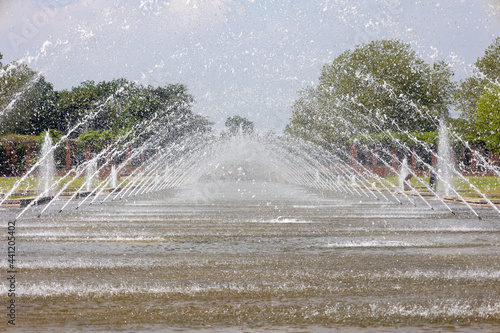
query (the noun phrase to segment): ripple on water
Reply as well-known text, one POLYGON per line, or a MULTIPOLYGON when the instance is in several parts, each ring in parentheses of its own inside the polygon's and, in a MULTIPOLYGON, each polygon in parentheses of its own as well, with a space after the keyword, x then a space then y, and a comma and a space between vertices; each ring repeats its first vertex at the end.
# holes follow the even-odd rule
MULTIPOLYGON (((284 327, 285 332, 293 327, 324 328, 338 327, 354 329, 367 326, 375 331, 384 325, 428 329, 450 325, 449 331, 458 331, 462 325, 500 328, 500 225, 486 215, 482 221, 459 214, 455 219, 445 210, 369 201, 360 205, 359 198, 352 199, 278 184, 259 192, 259 185, 225 184, 223 201, 215 198, 201 205, 187 193, 162 198, 160 193, 150 197, 137 198, 135 203, 113 202, 69 214, 50 215, 46 220, 26 219, 19 227, 18 290, 26 327, 35 328, 74 327, 75 323, 84 323, 98 330, 138 327, 152 330, 167 327, 189 328, 216 325, 223 331, 229 327, 284 327), (238 188, 257 196, 240 198, 238 188)), ((6 293, 7 280, 0 282, 0 292, 6 293)), ((7 269, 7 263, 3 260, 0 269, 7 269)))

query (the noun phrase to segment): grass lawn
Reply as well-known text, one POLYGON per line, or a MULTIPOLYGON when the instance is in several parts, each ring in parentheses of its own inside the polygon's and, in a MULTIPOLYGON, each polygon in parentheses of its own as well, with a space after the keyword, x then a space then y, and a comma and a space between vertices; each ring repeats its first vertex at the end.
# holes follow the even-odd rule
MULTIPOLYGON (((6 193, 15 185, 17 181, 21 179, 21 177, 0 177, 0 192, 6 193)), ((16 191, 17 192, 22 192, 24 191, 37 189, 38 184, 38 180, 37 177, 27 177, 21 184, 16 191)))
MULTIPOLYGON (((21 193, 38 189, 38 177, 27 177, 15 191, 17 193, 21 193)), ((67 189, 68 191, 75 190, 79 188, 83 185, 85 181, 85 177, 78 177, 73 179, 71 178, 67 178, 62 181, 58 184, 58 189, 62 189, 64 185, 70 182, 69 186, 67 189)), ((0 177, 0 193, 7 193, 22 177, 0 177)), ((102 180, 96 180, 95 185, 102 183, 102 180)), ((56 177, 57 181, 63 177, 56 177)), ((120 184, 120 182, 117 183, 120 184)))
MULTIPOLYGON (((468 176, 466 181, 455 176, 452 180, 453 187, 462 195, 476 197, 480 195, 469 185, 472 184, 483 193, 487 195, 500 194, 500 177, 480 177, 468 176)), ((20 193, 38 189, 38 177, 27 177, 21 184, 15 192, 20 193)), ((67 178, 57 185, 60 190, 67 182, 71 182, 67 191, 76 190, 81 187, 85 181, 85 177, 78 177, 73 179, 67 178)), ((21 177, 0 177, 0 193, 7 193, 21 177)), ((384 177, 384 184, 390 189, 395 186, 399 186, 399 178, 395 176, 384 177)), ((417 177, 422 181, 420 181, 413 176, 412 181, 413 186, 420 188, 424 186, 422 183, 427 184, 429 183, 429 177, 417 177)), ((376 186, 381 187, 381 179, 373 180, 376 186)), ((444 185, 441 181, 438 189, 444 189, 444 185)), ((100 179, 95 184, 103 182, 100 179)), ((58 180, 62 177, 55 177, 58 180)))
POLYGON ((477 192, 472 189, 468 182, 478 188, 482 193, 489 194, 500 194, 500 177, 464 177, 469 181, 467 182, 461 179, 455 178, 453 181, 453 186, 457 188, 462 192, 468 194, 477 194, 477 192))
MULTIPOLYGON (((465 180, 458 177, 453 177, 451 183, 454 189, 462 195, 475 197, 480 195, 470 186, 473 185, 483 193, 487 195, 500 194, 500 177, 488 177, 466 176, 465 180)), ((418 177, 417 180, 414 176, 411 181, 413 186, 419 188, 429 184, 429 177, 418 177)), ((390 176, 384 178, 386 186, 390 188, 389 183, 395 186, 399 186, 399 178, 396 176, 390 176)), ((445 185, 441 181, 439 184, 438 190, 443 190, 445 185)), ((380 180, 375 180, 376 185, 380 187, 380 180)))

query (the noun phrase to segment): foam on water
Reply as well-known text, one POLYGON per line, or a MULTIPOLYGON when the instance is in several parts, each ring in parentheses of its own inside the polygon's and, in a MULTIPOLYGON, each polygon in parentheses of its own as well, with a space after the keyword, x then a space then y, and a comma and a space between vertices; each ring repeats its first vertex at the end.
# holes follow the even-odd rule
POLYGON ((250 222, 260 223, 264 223, 277 224, 275 223, 282 224, 288 224, 288 223, 292 224, 293 223, 304 224, 315 223, 311 221, 299 220, 294 218, 290 218, 276 217, 278 218, 270 219, 261 219, 251 220, 250 222))
POLYGON ((137 235, 131 236, 121 232, 122 234, 116 234, 103 235, 99 233, 77 232, 64 232, 66 231, 59 232, 47 231, 43 232, 23 233, 24 239, 26 241, 51 242, 55 241, 66 242, 142 242, 153 242, 164 241, 163 237, 147 235, 137 235))
POLYGON ((397 248, 420 247, 428 247, 433 245, 426 242, 414 242, 414 243, 399 241, 383 241, 373 240, 359 241, 347 240, 349 241, 335 242, 328 243, 322 246, 329 248, 385 248, 387 247, 392 248, 396 247, 397 248))
POLYGON ((159 283, 146 283, 143 285, 136 285, 125 283, 113 284, 109 283, 93 284, 82 284, 43 282, 36 285, 25 285, 21 284, 18 286, 20 295, 31 297, 77 296, 81 297, 94 295, 103 297, 130 294, 185 294, 189 295, 199 293, 223 290, 228 290, 238 292, 249 291, 256 290, 251 286, 247 286, 243 287, 238 285, 231 284, 217 285, 218 284, 208 285, 197 284, 186 286, 177 286, 163 285, 159 283))

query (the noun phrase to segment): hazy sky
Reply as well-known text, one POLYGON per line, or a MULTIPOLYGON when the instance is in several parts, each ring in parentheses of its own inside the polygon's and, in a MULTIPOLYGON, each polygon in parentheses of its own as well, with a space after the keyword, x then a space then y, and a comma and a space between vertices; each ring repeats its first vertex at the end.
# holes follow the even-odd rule
POLYGON ((315 83, 324 64, 331 61, 342 52, 360 43, 383 38, 397 38, 410 43, 428 63, 438 59, 450 62, 458 79, 471 75, 471 66, 500 32, 500 1, 494 0, 361 0, 357 1, 339 0, 136 0, 0 0, 0 51, 4 56, 2 62, 6 64, 17 59, 25 59, 32 68, 40 72, 58 89, 70 88, 85 80, 99 81, 122 77, 142 83, 156 86, 177 83, 186 84, 196 100, 195 112, 207 116, 221 129, 227 117, 237 114, 254 121, 259 131, 274 130, 280 132, 289 121, 291 114, 290 107, 300 90, 315 83))

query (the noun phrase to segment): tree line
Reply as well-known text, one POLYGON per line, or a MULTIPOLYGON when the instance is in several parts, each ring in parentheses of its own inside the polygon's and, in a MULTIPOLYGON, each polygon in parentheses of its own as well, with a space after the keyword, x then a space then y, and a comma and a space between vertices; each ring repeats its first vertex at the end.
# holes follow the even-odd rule
POLYGON ((0 137, 8 134, 29 135, 37 135, 49 129, 58 131, 63 134, 82 123, 72 134, 72 138, 112 138, 131 130, 138 131, 137 126, 150 126, 152 121, 157 128, 168 128, 166 140, 172 140, 180 136, 195 132, 206 132, 211 130, 212 123, 205 118, 192 112, 193 96, 188 93, 185 84, 171 84, 161 87, 145 86, 123 78, 100 82, 86 81, 71 89, 55 90, 50 82, 47 82, 43 75, 33 70, 24 63, 14 62, 4 66, 0 61, 0 137))
POLYGON ((483 55, 475 64, 477 70, 472 76, 457 83, 453 79, 454 74, 450 65, 442 61, 429 64, 422 60, 409 44, 396 40, 380 40, 356 46, 353 50, 348 50, 323 67, 317 85, 302 90, 292 107, 292 117, 284 132, 323 145, 327 144, 346 145, 356 137, 377 135, 384 132, 407 133, 418 133, 437 132, 441 120, 445 122, 466 139, 482 145, 492 150, 500 151, 500 89, 499 85, 500 73, 500 38, 496 38, 483 55), (460 112, 458 120, 449 116, 453 108, 460 112))

